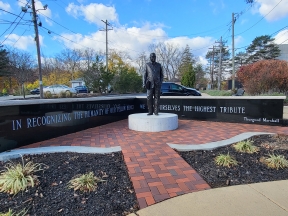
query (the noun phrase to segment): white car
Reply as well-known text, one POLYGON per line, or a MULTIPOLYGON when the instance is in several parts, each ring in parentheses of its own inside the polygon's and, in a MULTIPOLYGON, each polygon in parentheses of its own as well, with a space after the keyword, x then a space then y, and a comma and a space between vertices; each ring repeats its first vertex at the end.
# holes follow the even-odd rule
POLYGON ((52 94, 59 94, 61 92, 70 92, 74 94, 78 93, 77 92, 76 89, 68 87, 69 86, 64 85, 60 85, 56 84, 58 85, 53 85, 45 87, 43 90, 44 93, 46 93, 50 92, 52 94))

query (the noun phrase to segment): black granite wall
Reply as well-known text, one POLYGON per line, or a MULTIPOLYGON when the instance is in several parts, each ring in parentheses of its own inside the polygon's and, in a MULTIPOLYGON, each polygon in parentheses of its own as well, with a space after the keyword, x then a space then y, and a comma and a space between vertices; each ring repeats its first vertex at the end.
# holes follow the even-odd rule
MULTIPOLYGON (((67 134, 117 121, 127 118, 129 114, 141 112, 147 112, 146 98, 113 99, 112 96, 110 100, 106 100, 75 102, 52 103, 25 105, 0 106, 0 152, 67 134)), ((255 124, 278 125, 283 125, 283 99, 240 99, 219 99, 161 98, 160 112, 174 113, 178 114, 179 118, 243 123, 255 124)))

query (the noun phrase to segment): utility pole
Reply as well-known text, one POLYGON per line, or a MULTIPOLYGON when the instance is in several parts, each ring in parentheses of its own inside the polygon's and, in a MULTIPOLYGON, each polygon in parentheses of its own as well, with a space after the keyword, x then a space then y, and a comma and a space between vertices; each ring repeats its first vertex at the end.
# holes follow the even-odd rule
MULTIPOLYGON (((38 63, 39 79, 40 97, 40 99, 43 99, 43 88, 42 77, 41 60, 40 48, 39 37, 37 21, 37 18, 35 6, 35 0, 32 0, 32 8, 33 20, 32 20, 34 25, 35 33, 35 37, 37 52, 38 63)), ((45 4, 44 9, 45 11, 47 7, 47 6, 45 4)))
POLYGON ((106 31, 106 70, 108 73, 108 32, 109 30, 113 30, 113 27, 112 29, 108 29, 108 26, 110 26, 110 23, 106 20, 107 21, 100 20, 105 23, 105 30, 99 30, 102 31, 106 31))
POLYGON ((232 90, 236 89, 235 88, 235 62, 234 64, 235 56, 234 40, 234 25, 235 21, 236 21, 234 17, 234 13, 232 13, 232 90))
POLYGON ((212 49, 212 61, 211 76, 211 89, 213 90, 214 76, 214 59, 215 49, 214 51, 215 46, 213 44, 213 48, 208 48, 211 49, 212 49))
POLYGON ((222 50, 223 44, 222 37, 221 35, 220 42, 216 42, 216 43, 220 43, 219 47, 220 45, 219 60, 219 65, 218 80, 218 90, 222 89, 221 88, 221 77, 222 61, 222 50))

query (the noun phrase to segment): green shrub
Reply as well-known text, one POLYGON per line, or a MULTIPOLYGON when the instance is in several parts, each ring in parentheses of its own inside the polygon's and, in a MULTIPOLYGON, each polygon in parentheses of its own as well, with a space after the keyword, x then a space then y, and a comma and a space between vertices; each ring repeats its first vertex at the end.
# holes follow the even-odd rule
POLYGON ((246 153, 250 153, 248 154, 254 153, 260 150, 259 149, 259 148, 253 145, 253 141, 249 140, 245 140, 247 141, 243 141, 236 143, 238 144, 233 145, 233 147, 234 147, 236 151, 246 153))
POLYGON ((261 158, 260 161, 261 162, 265 164, 270 168, 275 169, 283 169, 288 167, 288 162, 283 155, 279 155, 269 154, 268 158, 261 158))
POLYGON ((230 168, 230 167, 238 164, 238 163, 234 158, 229 155, 229 152, 228 154, 224 155, 226 154, 221 154, 216 157, 215 160, 216 165, 228 167, 230 168))
POLYGON ((94 191, 97 187, 97 183, 106 181, 107 180, 103 180, 95 176, 93 172, 89 172, 88 174, 79 175, 75 176, 72 180, 69 181, 68 186, 69 188, 73 188, 75 190, 73 191, 79 190, 85 192, 89 192, 94 191))
POLYGON ((18 164, 11 163, 13 162, 7 164, 4 171, 1 171, 0 178, 0 192, 3 192, 11 194, 16 194, 20 191, 24 191, 27 187, 34 187, 34 185, 38 183, 38 178, 34 173, 41 170, 41 164, 36 163, 35 165, 32 161, 30 161, 26 164, 25 165, 22 157, 22 164, 18 163, 18 164))

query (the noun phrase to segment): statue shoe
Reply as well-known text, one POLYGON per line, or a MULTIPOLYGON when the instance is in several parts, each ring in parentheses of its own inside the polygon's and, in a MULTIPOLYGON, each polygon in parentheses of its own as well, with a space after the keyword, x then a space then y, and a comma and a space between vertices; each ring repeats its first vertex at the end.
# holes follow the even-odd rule
POLYGON ((150 116, 148 115, 153 115, 153 113, 149 113, 146 115, 150 116))

